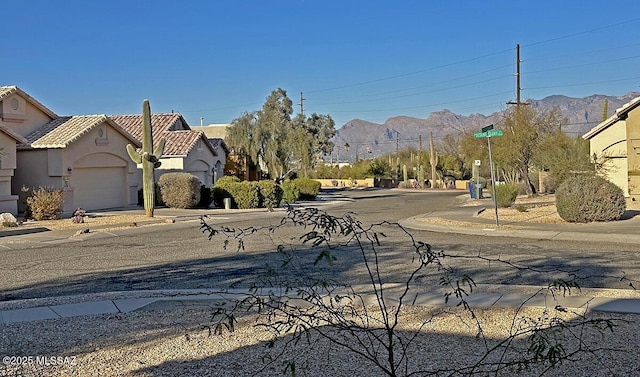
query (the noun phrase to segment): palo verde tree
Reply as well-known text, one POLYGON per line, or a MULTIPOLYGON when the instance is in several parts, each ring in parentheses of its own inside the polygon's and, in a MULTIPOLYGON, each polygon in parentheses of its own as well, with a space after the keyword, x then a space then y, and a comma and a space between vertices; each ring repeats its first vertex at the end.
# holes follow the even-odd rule
POLYGON ((527 195, 532 196, 534 192, 530 177, 530 169, 534 161, 534 157, 537 153, 541 153, 540 149, 544 142, 549 136, 560 129, 562 124, 567 122, 560 115, 558 110, 543 111, 527 105, 520 105, 512 108, 507 112, 505 117, 501 122, 500 127, 504 132, 502 137, 497 137, 492 139, 493 152, 495 160, 500 166, 512 169, 517 172, 524 184, 527 195))
POLYGON ((300 170, 301 175, 306 175, 316 162, 319 156, 328 153, 333 147, 331 140, 334 134, 335 123, 330 116, 314 114, 309 118, 299 115, 292 119, 293 105, 285 90, 279 88, 271 92, 266 99, 261 110, 249 113, 245 113, 233 121, 228 136, 228 145, 238 153, 244 154, 249 157, 256 166, 264 167, 272 177, 282 178, 291 171, 300 170))

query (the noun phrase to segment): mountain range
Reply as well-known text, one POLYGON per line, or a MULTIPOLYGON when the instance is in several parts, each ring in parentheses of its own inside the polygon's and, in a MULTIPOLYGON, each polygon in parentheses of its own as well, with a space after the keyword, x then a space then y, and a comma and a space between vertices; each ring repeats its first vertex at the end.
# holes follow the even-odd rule
MULTIPOLYGON (((498 123, 507 110, 502 110, 489 115, 478 114, 462 115, 456 114, 446 109, 432 113, 425 119, 399 115, 388 119, 382 124, 375 123, 360 119, 349 120, 337 130, 334 140, 335 145, 333 158, 344 162, 351 161, 356 157, 365 158, 374 157, 410 147, 418 148, 421 136, 423 149, 428 149, 429 135, 432 131, 435 144, 449 134, 476 132, 486 125, 498 123), (346 143, 349 147, 345 148, 346 143)), ((568 134, 577 136, 585 133, 601 122, 605 99, 609 100, 607 117, 614 114, 615 110, 640 95, 640 92, 631 92, 621 96, 592 95, 582 98, 574 98, 561 95, 552 95, 539 100, 531 100, 527 104, 544 112, 556 107, 568 122, 561 129, 568 134)))

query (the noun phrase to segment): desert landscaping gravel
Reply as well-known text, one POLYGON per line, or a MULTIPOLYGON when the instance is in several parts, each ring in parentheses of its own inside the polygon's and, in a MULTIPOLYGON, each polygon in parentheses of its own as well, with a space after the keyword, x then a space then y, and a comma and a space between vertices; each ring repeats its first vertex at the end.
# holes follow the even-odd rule
MULTIPOLYGON (((62 365, 0 365, 0 376, 272 376, 283 375, 286 360, 296 360, 297 376, 379 376, 384 374, 361 357, 315 337, 311 337, 311 344, 302 341, 285 352, 277 362, 269 364, 265 355, 278 353, 289 336, 283 336, 273 349, 265 347, 271 335, 254 326, 254 317, 242 317, 240 325, 233 334, 211 335, 208 330, 211 308, 195 307, 179 310, 157 311, 139 311, 125 314, 89 316, 0 326, 0 348, 4 355, 46 357, 50 360, 59 360, 62 365)), ((475 336, 479 334, 472 318, 458 307, 438 316, 423 328, 407 353, 409 368, 446 369, 463 366, 478 360, 487 348, 508 335, 514 324, 514 309, 476 309, 477 318, 481 321, 487 343, 475 336)), ((613 319, 617 325, 614 332, 599 333, 589 329, 582 347, 605 349, 594 354, 584 353, 549 371, 548 376, 630 376, 639 374, 638 348, 640 344, 637 316, 626 314, 605 314, 606 318, 613 319)), ((405 335, 415 332, 418 326, 441 309, 410 307, 401 317, 399 332, 405 335)), ((519 313, 520 317, 539 318, 543 313, 542 308, 525 308, 519 313)), ((538 365, 530 371, 518 374, 523 376, 538 375, 544 368, 538 365)), ((519 337, 513 344, 521 349, 528 344, 519 337)), ((579 345, 570 339, 566 342, 568 351, 579 345)), ((575 318, 576 314, 555 312, 568 319, 575 318)), ((499 375, 512 376, 514 371, 508 370, 499 375)), ((593 312, 597 316, 602 317, 603 313, 593 312)))

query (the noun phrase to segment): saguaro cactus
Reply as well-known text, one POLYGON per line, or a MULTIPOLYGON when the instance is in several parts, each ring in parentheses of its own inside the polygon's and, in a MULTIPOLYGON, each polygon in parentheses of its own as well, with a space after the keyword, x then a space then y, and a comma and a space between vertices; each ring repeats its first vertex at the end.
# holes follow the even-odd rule
POLYGON ((431 176, 431 180, 432 188, 436 188, 436 180, 437 176, 436 169, 438 162, 438 156, 435 150, 433 140, 433 136, 431 131, 430 136, 430 154, 431 176))
POLYGON ((142 165, 143 175, 143 196, 145 212, 147 217, 153 217, 155 202, 155 192, 154 169, 160 167, 161 164, 159 160, 164 150, 166 140, 163 137, 153 151, 153 140, 151 122, 151 114, 149 102, 146 98, 142 104, 143 126, 142 149, 139 153, 134 145, 128 144, 126 148, 129 155, 133 162, 142 165))

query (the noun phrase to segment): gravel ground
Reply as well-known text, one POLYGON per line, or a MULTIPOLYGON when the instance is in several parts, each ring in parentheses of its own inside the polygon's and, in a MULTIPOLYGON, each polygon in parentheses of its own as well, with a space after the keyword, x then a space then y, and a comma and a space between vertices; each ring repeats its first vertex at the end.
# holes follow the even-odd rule
MULTIPOLYGON (((60 365, 6 365, 0 366, 0 376, 281 376, 286 367, 284 360, 295 360, 297 375, 310 376, 377 376, 384 374, 369 361, 311 334, 310 343, 302 341, 283 351, 282 345, 291 339, 291 335, 280 336, 272 349, 266 347, 270 334, 254 326, 255 317, 243 317, 234 334, 210 335, 207 329, 211 310, 202 306, 189 309, 95 316, 0 326, 0 347, 4 356, 44 356, 60 365), (265 356, 281 353, 282 357, 269 365, 265 356)), ((475 310, 477 318, 482 325, 485 338, 479 337, 473 318, 459 308, 445 312, 425 307, 410 307, 401 315, 397 333, 404 337, 414 335, 421 324, 426 323, 406 352, 409 370, 434 370, 468 366, 481 359, 486 350, 506 338, 525 323, 524 318, 537 319, 546 316, 541 308, 526 308, 516 315, 514 309, 475 310)), ((638 355, 639 343, 638 316, 607 314, 605 318, 615 320, 616 326, 613 334, 607 331, 603 335, 588 328, 582 335, 583 343, 579 344, 569 336, 566 340, 565 351, 571 352, 578 348, 597 350, 592 353, 581 353, 550 371, 547 376, 627 376, 640 374, 638 355)), ((507 358, 523 355, 528 345, 523 335, 513 338, 514 352, 507 352, 507 358)), ((550 311, 568 321, 574 321, 583 313, 565 313, 550 311)), ((545 366, 537 364, 530 372, 517 373, 523 376, 538 375, 545 366)), ((514 375, 514 370, 506 370, 501 375, 514 375)), ((494 360, 501 352, 495 352, 487 360, 494 360)), ((347 337, 349 344, 356 345, 355 339, 347 337)))

